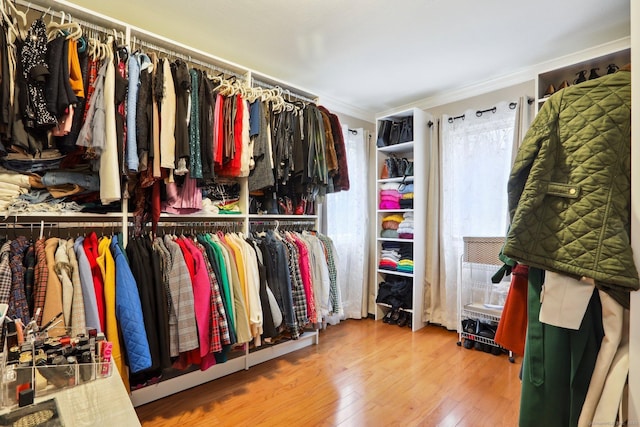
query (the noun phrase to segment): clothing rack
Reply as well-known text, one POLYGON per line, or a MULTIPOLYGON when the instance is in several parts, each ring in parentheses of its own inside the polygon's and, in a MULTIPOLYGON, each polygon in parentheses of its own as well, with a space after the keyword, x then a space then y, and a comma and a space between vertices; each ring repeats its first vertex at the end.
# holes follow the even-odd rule
MULTIPOLYGON (((279 88, 280 96, 287 87, 285 96, 302 101, 316 103, 317 99, 313 94, 278 80, 197 49, 99 13, 65 0, 14 0, 17 5, 33 11, 45 12, 60 19, 63 11, 82 27, 108 35, 114 35, 113 30, 124 33, 125 44, 134 49, 141 46, 200 66, 206 70, 214 70, 227 76, 235 77, 235 86, 250 90, 249 82, 263 88, 279 88), (251 75, 258 78, 259 82, 252 80, 251 75)), ((135 407, 239 371, 245 371, 256 365, 296 351, 305 347, 318 344, 319 331, 306 331, 299 339, 283 342, 249 351, 249 346, 245 346, 244 353, 203 371, 188 372, 162 381, 156 384, 130 391, 130 399, 135 407)), ((6 220, 0 229, 5 228, 11 237, 14 229, 25 233, 32 230, 35 237, 42 229, 45 236, 50 229, 52 235, 58 230, 78 230, 78 236, 94 231, 99 235, 113 232, 122 232, 122 242, 124 247, 135 226, 127 199, 123 199, 122 212, 103 214, 86 214, 81 212, 65 215, 53 213, 20 215, 6 220)), ((162 214, 158 223, 158 229, 167 231, 171 228, 200 229, 234 229, 247 231, 255 221, 246 213, 236 216, 215 215, 207 218, 205 214, 178 217, 162 214)), ((309 221, 293 220, 294 225, 317 227, 317 218, 309 221)), ((246 182, 243 182, 241 192, 246 196, 246 182)))
MULTIPOLYGON (((197 228, 199 231, 205 231, 213 229, 221 230, 229 232, 238 232, 243 230, 243 223, 238 221, 204 221, 192 222, 186 221, 188 222, 162 222, 158 223, 158 228, 164 228, 176 230, 181 230, 190 229, 194 232, 197 228)), ((176 234, 175 232, 171 234, 176 234)))
POLYGON ((275 220, 251 220, 250 225, 251 231, 257 231, 267 229, 273 229, 278 230, 280 229, 292 231, 316 229, 316 222, 313 220, 275 220))
POLYGON ((23 222, 5 223, 0 223, 0 230, 12 239, 23 236, 33 239, 55 237, 65 238, 70 238, 81 235, 85 235, 89 232, 94 231, 98 234, 103 235, 113 235, 122 231, 122 223, 118 221, 108 222, 46 222, 42 220, 27 223, 23 222))

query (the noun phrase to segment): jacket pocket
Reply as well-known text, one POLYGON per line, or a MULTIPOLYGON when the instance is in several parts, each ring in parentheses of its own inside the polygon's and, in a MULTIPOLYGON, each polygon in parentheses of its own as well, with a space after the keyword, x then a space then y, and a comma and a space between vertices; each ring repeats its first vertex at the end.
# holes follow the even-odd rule
POLYGON ((568 198, 575 199, 579 197, 581 191, 580 186, 576 185, 550 182, 548 184, 546 194, 550 195, 568 198))

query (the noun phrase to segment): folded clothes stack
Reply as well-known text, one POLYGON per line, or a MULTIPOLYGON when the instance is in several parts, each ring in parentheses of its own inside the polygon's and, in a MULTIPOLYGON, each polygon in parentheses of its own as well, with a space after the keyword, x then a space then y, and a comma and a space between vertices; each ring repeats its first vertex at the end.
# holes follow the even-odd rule
POLYGON ((399 250, 400 258, 397 265, 396 270, 401 272, 408 273, 413 273, 414 266, 413 263, 413 248, 411 244, 402 244, 399 250))
POLYGON ((400 201, 402 196, 398 189, 399 189, 400 183, 387 183, 380 185, 380 197, 379 210, 395 210, 400 209, 400 201))
POLYGON ((381 226, 382 228, 381 237, 392 238, 398 238, 398 231, 399 225, 404 219, 402 215, 398 214, 391 214, 393 215, 388 215, 383 218, 381 226))
POLYGON ((414 189, 414 183, 409 183, 407 184, 401 184, 398 190, 401 195, 401 197, 399 201, 399 205, 401 209, 413 209, 414 189))
POLYGON ((413 212, 405 212, 403 215, 403 220, 399 223, 397 231, 399 238, 406 239, 413 239, 414 235, 414 221, 413 212))
POLYGON ((391 270, 396 270, 398 263, 401 258, 400 250, 401 248, 401 244, 397 242, 383 242, 381 251, 380 255, 379 266, 380 269, 391 270))
POLYGON ((398 242, 383 242, 380 255, 379 268, 381 269, 399 271, 411 273, 413 272, 413 252, 411 244, 398 242))
POLYGON ((396 269, 398 271, 406 273, 413 273, 414 267, 413 260, 406 259, 402 259, 398 261, 396 269))

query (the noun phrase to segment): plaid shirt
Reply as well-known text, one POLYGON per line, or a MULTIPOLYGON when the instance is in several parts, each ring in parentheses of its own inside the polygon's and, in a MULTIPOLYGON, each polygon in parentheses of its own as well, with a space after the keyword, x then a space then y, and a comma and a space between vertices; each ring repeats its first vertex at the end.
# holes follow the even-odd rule
POLYGON ((286 248, 288 256, 288 264, 291 281, 291 289, 293 300, 295 314, 298 325, 302 327, 308 323, 307 310, 307 304, 306 297, 299 266, 299 260, 297 247, 293 243, 286 239, 282 240, 286 248))
POLYGON ((329 272, 330 284, 330 297, 332 309, 332 313, 342 313, 343 309, 339 292, 337 281, 337 272, 335 258, 335 248, 331 239, 328 237, 317 232, 315 236, 319 239, 323 246, 329 272))
POLYGON ((170 354, 171 357, 177 357, 179 354, 178 347, 177 318, 174 307, 169 283, 169 273, 171 266, 171 256, 165 246, 161 237, 156 237, 153 241, 152 247, 155 253, 159 256, 163 283, 165 292, 167 305, 166 308, 168 315, 169 336, 170 354))
POLYGON ((191 277, 179 245, 168 236, 164 236, 164 243, 171 256, 171 264, 169 272, 169 283, 172 299, 176 313, 178 325, 178 351, 181 353, 199 348, 198 335, 197 330, 191 277))
POLYGON ((0 250, 0 303, 8 304, 10 299, 11 289, 11 284, 12 275, 11 277, 10 258, 10 241, 6 241, 2 246, 0 250))
POLYGON ((21 319, 24 325, 28 324, 31 318, 25 292, 24 283, 24 270, 23 260, 24 254, 29 246, 29 241, 25 236, 20 236, 10 243, 10 265, 12 276, 11 292, 7 314, 10 317, 16 317, 21 319))
POLYGON ((220 337, 223 345, 228 345, 232 344, 230 336, 230 331, 219 282, 218 281, 213 266, 216 261, 215 258, 215 252, 212 246, 202 237, 198 235, 198 243, 196 246, 203 249, 208 271, 210 275, 212 286, 211 290, 212 302, 212 312, 213 310, 213 304, 215 304, 218 318, 218 323, 220 331, 220 337), (209 258, 210 253, 214 259, 209 258), (206 250, 210 248, 210 252, 206 250), (210 247, 206 248, 208 244, 210 247))
MULTIPOLYGON (((211 324, 210 335, 210 345, 209 352, 213 353, 222 351, 221 334, 221 328, 220 324, 221 320, 221 316, 219 312, 219 307, 216 300, 219 298, 221 303, 218 283, 212 266, 207 256, 206 251, 203 245, 199 243, 195 243, 196 248, 202 253, 210 281, 211 290, 210 299, 211 316, 210 320, 211 324)), ((228 325, 226 331, 228 339, 228 325)))
POLYGON ((48 278, 48 269, 46 261, 45 246, 45 239, 41 238, 35 242, 36 262, 35 273, 34 296, 34 315, 40 308, 40 314, 37 320, 38 325, 42 325, 42 312, 44 308, 48 278))

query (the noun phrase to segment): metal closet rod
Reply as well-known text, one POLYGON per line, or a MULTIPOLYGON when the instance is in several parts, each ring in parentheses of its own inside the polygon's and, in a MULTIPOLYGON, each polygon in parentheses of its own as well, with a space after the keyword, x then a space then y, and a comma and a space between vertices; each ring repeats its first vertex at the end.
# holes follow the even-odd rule
POLYGON ((122 228, 122 223, 117 221, 105 222, 56 222, 46 221, 21 222, 16 222, 10 223, 8 222, 0 223, 0 229, 9 230, 22 231, 29 230, 34 231, 40 229, 40 230, 65 229, 91 230, 93 231, 107 228, 120 229, 122 228))
POLYGON ((62 14, 65 13, 65 17, 71 17, 72 21, 77 23, 80 25, 90 29, 102 32, 112 35, 114 29, 121 31, 124 31, 124 27, 114 22, 112 27, 110 28, 75 17, 70 13, 53 9, 57 6, 55 3, 49 7, 38 4, 31 1, 19 0, 7 0, 12 1, 16 4, 26 8, 28 10, 35 10, 59 18, 63 16, 62 14))
POLYGON ((234 227, 243 225, 242 221, 173 221, 171 222, 159 222, 157 227, 227 227, 232 226, 234 227))
MULTIPOLYGON (((195 49, 185 46, 178 42, 167 39, 160 35, 156 35, 145 30, 107 16, 95 12, 87 8, 81 7, 64 0, 55 1, 49 0, 35 0, 31 2, 24 0, 10 0, 22 6, 45 12, 51 12, 52 8, 71 9, 72 12, 61 11, 52 13, 60 17, 63 13, 72 13, 76 12, 81 15, 94 16, 97 21, 108 22, 112 27, 123 31, 129 36, 135 37, 136 44, 140 43, 154 50, 178 57, 187 61, 233 76, 242 80, 246 80, 246 75, 208 62, 192 58, 192 56, 211 56, 205 52, 199 52, 195 49), (140 35, 159 40, 166 40, 166 43, 188 51, 192 51, 193 55, 176 52, 177 49, 166 48, 154 43, 145 41, 140 35), (40 6, 44 3, 48 6, 40 6)), ((259 80, 253 80, 253 83, 264 88, 273 89, 285 87, 288 95, 299 100, 316 104, 319 100, 311 94, 301 94, 294 88, 289 87, 284 82, 280 86, 278 80, 272 79, 276 85, 259 80)), ((73 20, 91 29, 111 34, 113 30, 82 19, 78 19, 74 17, 73 20)), ((255 72, 238 64, 237 69, 242 70, 247 73, 255 72)), ((221 59, 218 62, 229 62, 221 59)))
POLYGON ((143 39, 139 39, 138 36, 132 36, 132 41, 131 45, 134 47, 141 46, 167 55, 171 57, 181 59, 186 62, 216 71, 228 75, 233 76, 240 80, 245 80, 246 76, 213 64, 194 58, 190 55, 179 52, 175 50, 169 49, 147 41, 143 39))
POLYGON ((284 219, 276 220, 278 219, 270 220, 256 220, 250 219, 250 226, 254 227, 255 226, 276 226, 274 227, 282 226, 286 227, 287 226, 306 226, 311 225, 315 226, 316 222, 313 220, 294 220, 284 219))
MULTIPOLYGON (((132 36, 132 46, 139 45, 158 52, 163 53, 171 57, 181 59, 194 65, 198 65, 212 70, 236 77, 237 79, 244 80, 246 76, 225 68, 217 66, 208 62, 202 61, 194 58, 190 55, 178 52, 176 50, 166 48, 140 38, 137 36, 132 36)), ((102 32, 108 35, 116 35, 112 32, 115 30, 123 31, 125 29, 118 29, 119 24, 110 29, 81 19, 76 18, 66 12, 54 10, 52 7, 46 7, 23 0, 15 0, 17 4, 35 10, 57 17, 62 17, 64 12, 64 17, 69 17, 81 26, 91 30, 102 32)))
POLYGON ((297 93, 289 88, 264 82, 254 78, 252 78, 252 85, 258 86, 267 89, 278 89, 282 91, 283 99, 285 94, 288 96, 290 96, 302 101, 310 102, 315 104, 317 102, 317 98, 310 98, 307 96, 297 93))

